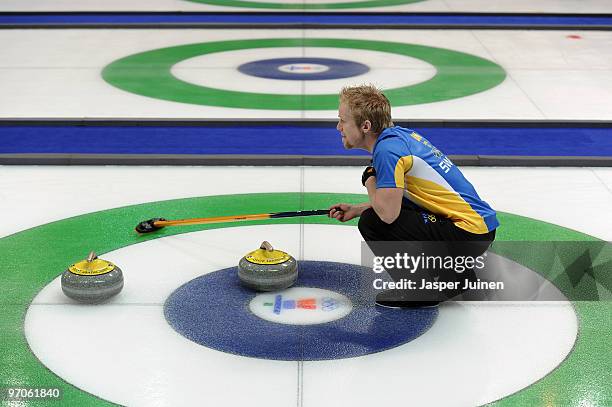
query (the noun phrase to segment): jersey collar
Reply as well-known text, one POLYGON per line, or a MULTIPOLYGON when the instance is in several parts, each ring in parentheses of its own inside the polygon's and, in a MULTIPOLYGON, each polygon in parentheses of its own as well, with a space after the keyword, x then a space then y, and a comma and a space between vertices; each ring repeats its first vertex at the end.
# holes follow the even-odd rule
POLYGON ((380 134, 377 139, 373 148, 372 153, 375 151, 378 144, 381 140, 392 137, 396 136, 397 135, 393 133, 393 130, 398 126, 392 126, 394 127, 385 128, 380 134))

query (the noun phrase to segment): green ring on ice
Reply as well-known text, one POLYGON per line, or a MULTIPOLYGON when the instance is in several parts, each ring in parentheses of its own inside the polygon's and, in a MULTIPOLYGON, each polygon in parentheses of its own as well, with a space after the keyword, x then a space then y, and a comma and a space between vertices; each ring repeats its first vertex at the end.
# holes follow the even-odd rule
MULTIPOLYGON (((100 255, 132 245, 167 236, 203 230, 262 224, 326 224, 340 226, 356 226, 356 220, 341 224, 324 216, 304 218, 291 218, 166 228, 150 234, 139 236, 132 230, 140 220, 161 216, 171 219, 216 216, 232 214, 277 212, 326 207, 335 202, 357 203, 366 200, 368 196, 357 194, 319 193, 263 193, 257 194, 208 196, 146 203, 85 214, 34 227, 0 239, 0 279, 0 306, 3 310, 3 316, 0 320, 0 360, 11 368, 0 369, 0 387, 28 386, 43 387, 60 387, 63 391, 63 404, 83 406, 115 406, 66 382, 45 367, 30 350, 24 333, 24 318, 30 304, 36 295, 71 264, 93 250, 100 255)), ((573 350, 561 364, 544 378, 513 394, 490 404, 491 406, 558 405, 580 405, 581 400, 589 399, 596 393, 603 397, 600 405, 605 405, 612 390, 612 383, 607 379, 612 363, 608 345, 612 342, 611 302, 593 302, 573 301, 579 322, 579 333, 573 350), (588 371, 588 388, 581 388, 583 381, 575 379, 584 376, 588 371), (588 329, 597 325, 597 333, 588 329)), ((600 241, 590 236, 555 225, 507 213, 497 213, 502 226, 498 230, 497 240, 518 241, 600 241)), ((535 262, 502 254, 542 274, 535 262)), ((606 244, 604 248, 606 258, 612 258, 612 245, 606 244)), ((567 295, 568 283, 559 288, 567 295)))
POLYGON ((384 52, 416 58, 434 66, 436 70, 435 76, 420 83, 383 90, 394 107, 437 102, 464 97, 488 90, 503 82, 507 74, 501 66, 484 58, 452 50, 413 44, 364 40, 336 39, 273 38, 269 39, 237 40, 190 44, 153 50, 131 55, 112 62, 103 69, 102 76, 106 82, 124 91, 157 99, 199 105, 251 109, 286 110, 335 110, 338 106, 338 93, 308 95, 241 92, 197 85, 179 79, 170 72, 174 65, 188 59, 217 52, 280 47, 322 47, 343 48, 384 52))

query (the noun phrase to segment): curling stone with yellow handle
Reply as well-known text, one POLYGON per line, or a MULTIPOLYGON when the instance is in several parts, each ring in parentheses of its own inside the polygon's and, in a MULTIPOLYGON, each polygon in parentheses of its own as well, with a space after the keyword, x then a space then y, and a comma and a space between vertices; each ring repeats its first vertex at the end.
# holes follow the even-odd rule
POLYGON ((94 252, 91 252, 88 257, 84 260, 72 265, 62 274, 61 281, 62 290, 65 295, 77 301, 85 303, 99 303, 107 300, 119 293, 123 287, 124 281, 121 269, 111 262, 98 258, 94 252))
POLYGON ((275 250, 269 242, 265 241, 261 245, 259 249, 249 253, 240 260, 238 267, 238 275, 243 285, 257 291, 272 291, 281 290, 289 287, 294 284, 298 276, 298 268, 297 261, 291 255, 279 250, 275 250))

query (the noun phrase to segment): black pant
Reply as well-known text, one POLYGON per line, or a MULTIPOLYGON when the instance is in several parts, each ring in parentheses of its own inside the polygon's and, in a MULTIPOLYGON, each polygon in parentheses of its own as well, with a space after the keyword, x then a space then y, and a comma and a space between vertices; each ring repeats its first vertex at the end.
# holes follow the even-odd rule
POLYGON ((375 241, 482 241, 485 248, 481 253, 483 253, 495 237, 495 230, 484 234, 474 234, 455 226, 451 220, 431 213, 408 206, 403 206, 398 217, 391 225, 382 221, 372 208, 365 210, 360 217, 358 225, 359 231, 366 242, 375 241))
MULTIPOLYGON (((385 246, 374 242, 400 241, 405 242, 442 242, 429 245, 429 249, 423 249, 423 245, 418 248, 412 243, 405 246, 420 255, 421 250, 435 251, 437 255, 466 256, 477 257, 482 255, 488 248, 495 237, 495 230, 482 234, 476 234, 468 232, 454 225, 451 220, 405 204, 401 209, 400 214, 396 220, 390 224, 383 222, 372 208, 365 210, 359 219, 358 228, 363 238, 375 255, 387 257, 394 254, 385 250, 385 246)), ((468 268, 461 273, 433 270, 413 272, 411 277, 425 278, 430 280, 455 281, 466 278, 475 281, 477 277, 472 269, 468 268)), ((385 269, 394 281, 399 281, 407 276, 406 271, 387 267, 385 269)), ((442 299, 446 299, 461 293, 457 292, 445 292, 442 299)))

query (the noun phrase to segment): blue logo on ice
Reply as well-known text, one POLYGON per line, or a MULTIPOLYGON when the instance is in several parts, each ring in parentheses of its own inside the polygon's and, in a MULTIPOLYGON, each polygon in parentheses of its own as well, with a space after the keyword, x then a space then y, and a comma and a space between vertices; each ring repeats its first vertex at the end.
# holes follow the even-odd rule
POLYGON ((252 313, 260 318, 276 323, 298 325, 319 324, 337 320, 343 318, 351 312, 353 308, 351 300, 340 292, 314 287, 301 287, 297 286, 275 293, 262 293, 255 296, 249 303, 249 308, 252 313))
MULTIPOLYGON (((275 298, 274 303, 266 302, 265 301, 264 306, 272 306, 275 314, 280 314, 282 309, 292 310, 297 308, 315 310, 317 307, 315 298, 311 298, 291 299, 283 300, 282 295, 276 295, 275 298)), ((327 309, 323 309, 324 311, 327 309)))
POLYGON ((246 75, 269 79, 288 80, 325 80, 338 79, 358 76, 367 73, 370 69, 367 65, 357 62, 332 58, 300 57, 295 57, 291 58, 278 58, 254 61, 243 64, 238 67, 238 71, 246 75))
MULTIPOLYGON (((283 309, 287 310, 302 309, 314 310, 317 309, 317 303, 316 298, 311 298, 289 299, 284 300, 281 294, 275 296, 274 302, 265 302, 263 306, 269 306, 273 307, 273 313, 279 315, 283 309)), ((339 308, 340 304, 339 300, 329 297, 323 297, 320 301, 320 309, 325 312, 333 311, 339 308)))
POLYGON ((327 297, 326 297, 322 299, 322 302, 321 307, 323 311, 331 311, 337 309, 340 305, 339 301, 333 298, 327 297))

